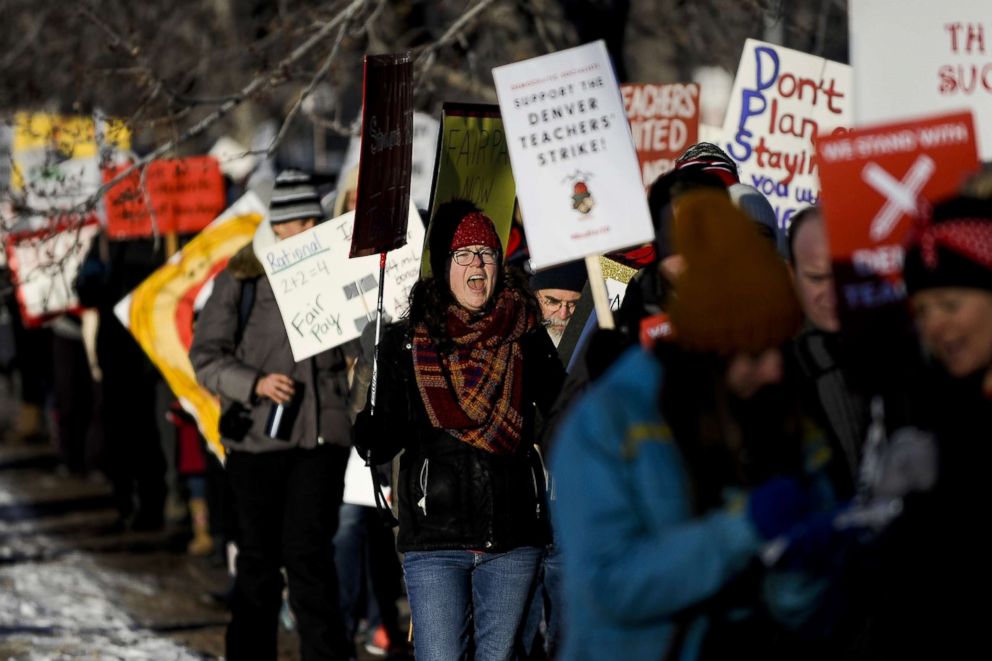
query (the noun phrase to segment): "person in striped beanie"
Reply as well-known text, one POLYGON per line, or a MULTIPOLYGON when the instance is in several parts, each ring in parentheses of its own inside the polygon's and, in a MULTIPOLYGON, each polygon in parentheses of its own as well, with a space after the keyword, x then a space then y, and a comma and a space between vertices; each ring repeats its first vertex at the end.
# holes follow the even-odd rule
POLYGON ((320 197, 308 174, 295 170, 283 170, 276 178, 269 207, 269 221, 273 231, 280 240, 293 236, 313 227, 324 218, 324 214, 320 204, 320 197))

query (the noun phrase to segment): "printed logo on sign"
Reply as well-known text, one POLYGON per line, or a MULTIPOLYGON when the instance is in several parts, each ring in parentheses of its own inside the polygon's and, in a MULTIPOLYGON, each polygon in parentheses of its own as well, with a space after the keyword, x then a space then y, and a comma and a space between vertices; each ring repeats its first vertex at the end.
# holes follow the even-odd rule
POLYGON ((595 205, 594 199, 588 189, 587 184, 583 181, 579 181, 574 186, 572 198, 572 204, 573 208, 583 214, 588 214, 595 205))
POLYGON ((592 174, 576 170, 573 174, 569 175, 563 180, 563 184, 572 184, 571 189, 571 205, 573 209, 584 216, 589 214, 595 206, 595 200, 589 189, 588 180, 593 178, 592 174))

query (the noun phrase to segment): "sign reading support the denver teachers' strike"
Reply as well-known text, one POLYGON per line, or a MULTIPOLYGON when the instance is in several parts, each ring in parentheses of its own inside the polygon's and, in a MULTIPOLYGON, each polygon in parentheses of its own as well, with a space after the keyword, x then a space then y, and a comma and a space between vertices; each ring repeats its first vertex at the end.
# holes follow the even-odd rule
POLYGON ((637 159, 619 90, 604 43, 597 42, 492 69, 509 145, 510 156, 533 266, 542 268, 647 242, 654 237, 637 159))
POLYGON ((851 62, 855 72, 854 87, 854 118, 859 126, 865 123, 910 119, 937 113, 971 109, 975 118, 980 158, 986 161, 992 160, 992 4, 987 0, 850 0, 850 32, 851 62))
POLYGON ((752 185, 768 198, 775 210, 780 229, 787 228, 793 213, 806 206, 817 203, 819 194, 814 143, 818 136, 841 133, 851 126, 851 67, 819 57, 748 38, 745 44, 726 115, 723 147, 738 164, 742 183, 752 185))

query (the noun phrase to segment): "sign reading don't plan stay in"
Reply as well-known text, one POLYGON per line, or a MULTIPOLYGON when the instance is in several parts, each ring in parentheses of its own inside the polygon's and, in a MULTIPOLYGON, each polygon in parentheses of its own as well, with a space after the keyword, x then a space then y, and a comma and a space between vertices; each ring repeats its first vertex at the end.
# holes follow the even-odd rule
POLYGON ((653 230, 642 185, 639 166, 618 85, 603 41, 597 42, 492 69, 509 147, 511 162, 533 266, 542 268, 647 242, 653 238, 653 230))
MULTIPOLYGON (((349 259, 355 213, 349 212, 302 233, 275 243, 258 254, 274 293, 289 339, 294 358, 297 362, 359 337, 366 324, 374 320, 379 286, 379 256, 375 255, 349 259)), ((404 314, 410 290, 419 277, 421 248, 424 235, 423 225, 415 208, 409 204, 406 245, 388 253, 385 272, 387 294, 384 299, 384 311, 393 319, 404 314)))
POLYGON ((723 132, 725 140, 720 146, 738 163, 741 182, 755 187, 768 198, 775 211, 780 231, 787 230, 793 214, 804 207, 818 203, 820 191, 815 154, 816 139, 843 133, 852 125, 852 71, 850 66, 769 43, 748 39, 745 43, 727 110, 723 132))

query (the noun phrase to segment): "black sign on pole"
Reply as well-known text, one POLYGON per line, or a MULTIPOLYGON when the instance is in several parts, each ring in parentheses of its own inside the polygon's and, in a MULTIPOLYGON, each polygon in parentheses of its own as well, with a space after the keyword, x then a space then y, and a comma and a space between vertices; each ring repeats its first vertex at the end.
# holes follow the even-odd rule
POLYGON ((409 210, 413 133, 413 60, 410 53, 381 55, 365 55, 364 71, 362 128, 357 199, 350 258, 387 252, 405 245, 409 210))

